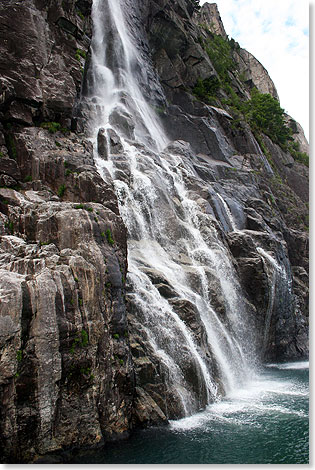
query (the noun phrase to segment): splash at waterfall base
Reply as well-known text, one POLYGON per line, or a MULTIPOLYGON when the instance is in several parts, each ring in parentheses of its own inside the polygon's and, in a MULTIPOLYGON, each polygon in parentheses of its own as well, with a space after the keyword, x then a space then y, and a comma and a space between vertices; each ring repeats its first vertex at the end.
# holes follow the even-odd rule
POLYGON ((63 461, 69 463, 122 464, 301 464, 309 463, 308 434, 309 430, 308 415, 308 363, 299 361, 291 363, 269 364, 262 370, 259 377, 231 393, 226 399, 208 406, 205 410, 187 418, 171 422, 169 427, 157 427, 135 432, 128 442, 121 443, 110 443, 102 450, 83 453, 78 457, 63 461))
MULTIPOLYGON (((0 284, 1 308, 0 323, 1 373, 0 454, 7 463, 58 461, 60 451, 68 451, 68 461, 78 450, 106 446, 110 441, 128 437, 141 428, 171 424, 172 430, 205 412, 216 417, 237 393, 268 382, 260 363, 302 359, 308 357, 308 235, 305 229, 307 210, 307 168, 263 134, 257 139, 246 123, 239 127, 226 105, 209 106, 192 96, 196 80, 217 74, 201 42, 212 37, 193 14, 192 1, 98 0, 88 1, 65 0, 58 8, 31 0, 12 1, 29 39, 19 36, 17 42, 29 46, 18 52, 26 57, 18 65, 2 53, 8 72, 2 87, 0 142, 3 155, 0 166, 15 181, 0 175, 9 186, 0 188, 1 271, 0 284), (35 81, 31 51, 38 51, 35 62, 41 64, 44 56, 54 58, 35 81), (21 89, 14 80, 16 69, 34 85, 21 89), (79 16, 74 5, 84 8, 79 16), (33 32, 35 23, 42 35, 33 32)), ((277 95, 269 76, 246 51, 235 49, 233 57, 240 69, 233 72, 233 86, 243 100, 248 99, 252 83, 277 95), (238 79, 242 68, 248 80, 244 82, 238 79)), ((201 12, 210 28, 219 22, 215 7, 205 7, 201 12)), ((9 9, 0 5, 0 20, 7 25, 9 9)), ((258 404, 253 393, 252 407, 258 404)))

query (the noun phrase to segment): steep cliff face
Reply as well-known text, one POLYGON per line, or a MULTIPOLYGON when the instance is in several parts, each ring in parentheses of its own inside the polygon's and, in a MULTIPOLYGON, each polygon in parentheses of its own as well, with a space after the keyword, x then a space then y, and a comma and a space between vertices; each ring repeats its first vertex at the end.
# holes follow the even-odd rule
MULTIPOLYGON (((168 418, 183 415, 173 390, 169 388, 158 357, 144 331, 144 321, 132 302, 132 284, 129 280, 126 299, 127 255, 127 231, 120 214, 119 204, 111 176, 105 171, 101 177, 95 165, 92 144, 80 130, 88 128, 86 108, 79 106, 81 89, 86 94, 90 68, 91 0, 44 1, 40 0, 10 0, 0 4, 0 184, 0 400, 0 451, 4 462, 29 462, 43 455, 63 449, 101 445, 106 440, 129 432, 133 426, 165 423, 168 418)), ((234 103, 250 100, 253 87, 276 98, 277 92, 266 70, 252 55, 228 40, 215 4, 206 4, 198 13, 190 0, 147 0, 142 2, 128 0, 132 33, 142 56, 153 63, 143 87, 145 94, 159 114, 169 139, 177 142, 169 144, 162 155, 167 163, 171 153, 184 161, 183 180, 198 208, 204 237, 214 229, 235 271, 249 317, 256 353, 264 360, 305 357, 308 352, 308 236, 307 231, 308 169, 287 150, 276 143, 262 131, 253 129, 234 103), (223 85, 222 72, 209 50, 216 50, 219 44, 228 55, 227 80, 229 87, 223 85), (201 95, 199 86, 210 83, 209 96, 201 95)), ((195 307, 190 301, 179 299, 176 288, 156 269, 146 269, 146 275, 187 326, 220 388, 220 374, 212 353, 206 350, 205 332, 195 307)), ((227 307, 214 275, 209 270, 208 281, 213 306, 224 322, 227 307)), ((159 202, 170 235, 176 241, 182 238, 182 228, 176 228, 168 211, 161 177, 159 202)), ((110 142, 120 166, 121 181, 132 180, 126 157, 116 134, 110 142)), ((199 386, 188 350, 182 350, 187 356, 185 377, 194 394, 199 386)), ((302 152, 308 151, 301 127, 288 117, 288 121, 302 152)), ((201 288, 183 256, 190 282, 198 292, 201 288)), ((206 405, 206 395, 203 389, 198 406, 206 405)), ((181 202, 174 196, 172 204, 181 212, 181 202)), ((108 143, 103 139, 103 157, 107 159, 108 143)), ((139 146, 145 162, 151 154, 139 146)), ((125 117, 117 116, 119 122, 128 123, 125 117)), ((147 174, 156 170, 148 166, 147 174)))
MULTIPOLYGON (((258 256, 255 248, 258 238, 262 248, 283 264, 290 262, 293 276, 293 290, 297 297, 291 297, 288 305, 282 295, 282 305, 273 306, 268 347, 263 355, 267 358, 300 356, 307 352, 308 307, 307 267, 308 251, 308 177, 308 168, 297 160, 292 153, 277 144, 264 133, 250 127, 239 111, 237 101, 250 99, 253 87, 276 98, 277 91, 266 70, 251 54, 241 48, 232 40, 228 40, 215 4, 206 4, 192 15, 187 10, 179 15, 173 5, 167 4, 149 13, 148 32, 154 60, 167 96, 171 105, 165 109, 162 118, 171 138, 189 141, 195 154, 194 166, 204 185, 218 188, 225 199, 240 231, 231 231, 225 227, 216 207, 212 203, 212 207, 222 224, 223 231, 227 232, 227 240, 237 264, 240 278, 250 301, 255 306, 259 332, 263 331, 272 282, 265 259, 258 256), (177 39, 175 53, 172 40, 161 42, 170 24, 177 39), (212 53, 213 49, 225 57, 225 63, 212 53), (205 84, 202 93, 196 85, 205 84), (212 101, 213 105, 204 105, 212 101)), ((293 140, 298 143, 300 151, 309 153, 308 145, 300 126, 290 117, 284 118, 293 131, 293 140)))
POLYGON ((1 141, 0 178, 1 288, 0 345, 1 349, 0 382, 1 404, 0 443, 2 461, 29 461, 38 455, 75 445, 99 445, 105 437, 126 432, 130 429, 131 405, 134 393, 133 372, 130 360, 124 291, 127 268, 126 254, 126 231, 119 215, 116 195, 110 182, 105 183, 96 170, 93 158, 92 145, 85 138, 70 131, 73 108, 79 96, 85 55, 90 43, 90 1, 43 2, 31 1, 7 1, 0 5, 1 57, 1 141))

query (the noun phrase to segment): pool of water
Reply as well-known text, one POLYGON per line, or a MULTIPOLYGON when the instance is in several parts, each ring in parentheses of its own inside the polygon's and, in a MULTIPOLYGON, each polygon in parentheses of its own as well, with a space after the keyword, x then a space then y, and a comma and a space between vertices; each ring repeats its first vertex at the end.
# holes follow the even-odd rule
POLYGON ((101 451, 82 455, 68 463, 148 464, 304 464, 309 462, 309 420, 308 416, 309 394, 308 382, 309 378, 308 362, 294 362, 296 363, 269 364, 243 388, 236 391, 217 403, 211 405, 205 410, 193 416, 176 421, 172 421, 167 427, 155 428, 137 432, 128 440, 109 444, 101 451))

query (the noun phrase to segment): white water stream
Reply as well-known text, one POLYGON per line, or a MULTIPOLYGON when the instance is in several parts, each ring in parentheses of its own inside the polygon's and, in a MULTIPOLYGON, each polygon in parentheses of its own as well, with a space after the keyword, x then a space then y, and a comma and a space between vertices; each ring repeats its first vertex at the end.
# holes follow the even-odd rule
MULTIPOLYGON (((94 0, 92 13, 93 25, 92 56, 88 76, 88 93, 89 107, 94 110, 91 119, 96 163, 101 176, 108 169, 115 184, 121 215, 128 230, 128 270, 129 298, 133 305, 141 332, 161 364, 164 379, 175 400, 179 401, 182 416, 188 416, 215 400, 223 392, 227 394, 236 389, 252 372, 251 359, 251 340, 246 329, 246 309, 241 297, 231 261, 209 217, 203 211, 187 188, 186 181, 195 177, 188 159, 183 154, 164 150, 169 141, 156 114, 141 91, 148 80, 150 61, 142 57, 144 53, 137 48, 130 30, 128 5, 121 0, 94 0), (97 135, 100 128, 113 130, 119 135, 123 148, 119 155, 113 154, 108 143, 109 159, 104 161, 97 153, 97 135), (127 122, 129 129, 129 139, 124 131, 127 122)), ((233 229, 237 228, 223 200, 233 229)))
POLYGON ((114 111, 123 115, 132 113, 133 123, 135 127, 135 133, 138 140, 157 147, 157 151, 166 146, 167 140, 163 130, 157 118, 144 97, 141 90, 141 81, 146 80, 144 63, 134 45, 121 7, 120 0, 94 0, 92 9, 93 35, 91 47, 92 53, 88 87, 97 111, 97 115, 94 119, 93 126, 96 131, 101 127, 106 128, 110 127, 110 119, 114 111))
POLYGON ((237 231, 238 230, 232 214, 231 211, 226 202, 223 198, 218 192, 217 195, 222 204, 224 208, 225 213, 233 231, 237 231))
POLYGON ((286 295, 291 294, 292 285, 292 281, 285 268, 285 266, 281 266, 274 257, 273 257, 266 251, 260 247, 257 247, 257 251, 261 256, 267 273, 270 273, 268 277, 270 286, 269 287, 269 296, 267 309, 265 319, 265 328, 263 334, 263 349, 265 353, 267 349, 269 333, 271 322, 273 312, 275 303, 277 289, 285 287, 286 295))

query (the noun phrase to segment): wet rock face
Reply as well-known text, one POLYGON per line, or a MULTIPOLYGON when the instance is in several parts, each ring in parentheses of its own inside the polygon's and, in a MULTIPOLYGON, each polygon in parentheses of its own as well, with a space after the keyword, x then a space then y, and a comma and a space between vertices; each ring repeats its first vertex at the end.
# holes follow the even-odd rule
POLYGON ((307 356, 308 346, 307 334, 308 326, 308 316, 306 308, 303 314, 300 305, 301 301, 297 293, 303 284, 306 290, 303 299, 307 299, 307 275, 302 268, 290 268, 287 251, 287 246, 284 240, 262 231, 245 230, 241 232, 228 233, 228 240, 232 253, 236 260, 238 273, 243 287, 251 304, 255 307, 255 319, 257 331, 262 332, 258 339, 258 352, 265 361, 281 358, 284 360, 307 356), (305 274, 304 280, 299 280, 294 273, 305 274))
MULTIPOLYGON (((281 292, 281 277, 277 280, 276 299, 272 307, 267 350, 262 343, 258 346, 259 354, 266 359, 292 358, 307 355, 308 347, 307 336, 308 318, 306 277, 302 275, 308 264, 308 235, 305 231, 308 225, 308 169, 264 135, 261 143, 268 158, 264 155, 248 125, 238 126, 233 123, 233 117, 225 110, 206 105, 197 100, 187 91, 192 89, 197 79, 208 79, 217 74, 204 50, 200 38, 205 39, 207 35, 216 34, 227 38, 215 4, 205 4, 191 19, 174 5, 168 5, 161 11, 155 4, 150 11, 148 34, 155 64, 167 97, 171 105, 165 109, 162 120, 171 139, 189 141, 193 155, 192 159, 197 175, 204 183, 194 184, 194 192, 212 181, 215 190, 208 199, 212 211, 227 239, 244 290, 244 294, 256 310, 256 326, 260 332, 265 330, 266 312, 270 304, 272 281, 272 270, 257 252, 258 246, 271 254, 274 259, 286 266, 288 278, 293 281, 289 305, 281 292), (174 42, 167 32, 171 24, 174 31, 174 42), (215 192, 221 195, 228 207, 224 207, 215 192), (231 231, 236 229, 245 230, 242 235, 231 231), (231 223, 227 209, 234 220, 234 228, 231 223), (302 284, 305 288, 305 294, 301 292, 302 284), (289 261, 293 271, 288 266, 289 261)), ((233 90, 244 99, 249 99, 250 90, 254 85, 261 93, 268 93, 278 99, 276 88, 262 64, 248 52, 238 47, 233 48, 233 58, 236 68, 245 77, 242 85, 234 75, 231 82, 233 90)), ((308 145, 300 126, 287 115, 288 125, 292 128, 294 140, 300 144, 300 150, 308 152, 308 145)))

